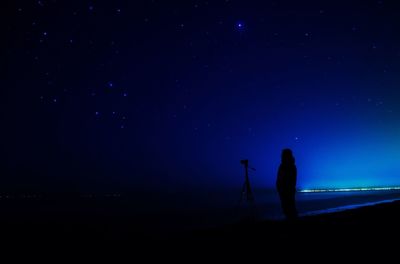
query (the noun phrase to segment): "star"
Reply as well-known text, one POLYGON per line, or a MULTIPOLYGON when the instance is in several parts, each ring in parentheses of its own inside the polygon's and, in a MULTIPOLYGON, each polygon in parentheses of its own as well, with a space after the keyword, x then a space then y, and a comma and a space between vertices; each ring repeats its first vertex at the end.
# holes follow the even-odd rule
POLYGON ((238 21, 235 25, 236 30, 241 31, 243 31, 245 28, 245 24, 244 23, 239 21, 239 23, 238 21))

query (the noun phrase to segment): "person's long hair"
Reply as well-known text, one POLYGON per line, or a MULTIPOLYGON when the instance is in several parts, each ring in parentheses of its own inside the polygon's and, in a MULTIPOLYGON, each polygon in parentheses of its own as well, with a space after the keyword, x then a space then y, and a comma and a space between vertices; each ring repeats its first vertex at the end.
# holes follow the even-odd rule
POLYGON ((287 148, 282 150, 281 160, 281 164, 284 165, 294 165, 295 163, 295 159, 293 155, 292 150, 287 148))

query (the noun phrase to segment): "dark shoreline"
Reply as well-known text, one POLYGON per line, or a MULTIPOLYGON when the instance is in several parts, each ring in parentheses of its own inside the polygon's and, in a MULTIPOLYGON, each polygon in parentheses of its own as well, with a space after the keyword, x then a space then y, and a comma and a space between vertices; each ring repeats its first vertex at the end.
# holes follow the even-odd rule
POLYGON ((338 212, 301 217, 295 222, 281 221, 254 221, 250 218, 240 223, 228 225, 221 228, 211 228, 188 232, 152 233, 141 232, 134 222, 120 221, 116 222, 115 219, 99 218, 95 216, 81 221, 76 217, 68 217, 68 213, 60 212, 49 215, 42 215, 38 212, 30 212, 26 214, 2 216, 0 230, 3 242, 9 248, 21 250, 28 249, 35 247, 44 248, 56 247, 64 250, 77 248, 85 250, 93 250, 104 249, 108 252, 134 252, 141 253, 151 251, 155 252, 166 251, 173 255, 176 251, 192 252, 203 251, 208 254, 208 250, 217 251, 228 249, 252 250, 262 247, 266 254, 274 254, 285 249, 308 250, 315 248, 328 249, 332 247, 344 249, 354 248, 356 246, 379 249, 397 245, 397 241, 390 242, 400 236, 400 201, 386 203, 338 212))
POLYGON ((387 247, 393 246, 398 244, 397 239, 400 234, 400 201, 390 202, 337 212, 301 217, 296 221, 291 222, 287 221, 275 221, 247 222, 211 232, 207 234, 200 234, 201 238, 219 240, 224 242, 235 241, 248 241, 250 247, 255 247, 261 244, 275 248, 284 245, 300 249, 312 247, 331 246, 342 248, 353 248, 359 246, 377 250, 387 247))

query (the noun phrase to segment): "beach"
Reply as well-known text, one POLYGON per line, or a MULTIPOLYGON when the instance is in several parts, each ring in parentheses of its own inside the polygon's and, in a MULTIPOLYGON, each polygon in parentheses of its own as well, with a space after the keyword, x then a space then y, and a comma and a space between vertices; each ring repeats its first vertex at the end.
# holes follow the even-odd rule
POLYGON ((374 243, 378 241, 386 241, 391 237, 396 237, 399 232, 398 226, 400 218, 400 201, 396 201, 399 193, 385 192, 385 193, 331 194, 301 197, 299 201, 300 216, 297 221, 289 222, 282 219, 269 219, 264 217, 262 206, 250 206, 223 211, 219 214, 230 212, 226 217, 235 216, 234 220, 217 223, 211 220, 215 215, 215 211, 199 210, 195 213, 182 209, 169 212, 142 214, 134 214, 132 208, 125 208, 132 203, 121 202, 121 198, 111 197, 100 199, 78 199, 20 200, 1 201, 1 231, 3 240, 18 246, 52 242, 63 244, 109 245, 114 244, 128 245, 132 244, 147 245, 165 245, 199 243, 206 245, 242 244, 245 240, 245 245, 262 243, 267 244, 277 241, 295 242, 304 241, 311 243, 336 240, 374 243), (177 228, 180 224, 186 228, 177 228))
MULTIPOLYGON (((136 261, 143 258, 149 261, 171 260, 184 262, 217 260, 226 261, 264 261, 269 260, 292 261, 298 259, 314 260, 347 258, 349 254, 357 259, 368 258, 373 255, 384 259, 397 251, 397 239, 400 233, 399 227, 400 219, 400 201, 394 201, 362 206, 355 208, 302 216, 296 221, 290 222, 283 220, 265 220, 253 218, 251 213, 237 222, 220 226, 181 230, 172 229, 167 232, 158 224, 164 220, 155 214, 153 219, 145 218, 140 219, 114 211, 112 215, 106 215, 98 209, 90 212, 86 211, 77 212, 75 208, 50 213, 29 205, 30 210, 15 212, 8 215, 4 215, 4 205, 0 223, 1 241, 3 252, 21 252, 34 251, 36 256, 67 256, 75 259, 83 255, 92 261, 103 260, 105 256, 115 261, 119 259, 136 261), (141 227, 155 226, 151 233, 141 227)), ((15 256, 31 260, 31 255, 17 253, 15 256)), ((186 215, 182 222, 199 219, 191 219, 186 215)), ((166 222, 163 228, 169 228, 166 222)))
POLYGON ((350 260, 365 261, 390 259, 397 258, 400 216, 400 201, 394 201, 335 212, 301 217, 296 221, 291 222, 285 221, 267 221, 254 222, 250 221, 220 229, 216 229, 208 232, 198 232, 191 241, 195 241, 192 245, 201 245, 202 249, 207 248, 230 258, 233 251, 245 254, 250 259, 261 259, 283 261, 297 261, 301 260, 312 261, 337 261, 350 260))

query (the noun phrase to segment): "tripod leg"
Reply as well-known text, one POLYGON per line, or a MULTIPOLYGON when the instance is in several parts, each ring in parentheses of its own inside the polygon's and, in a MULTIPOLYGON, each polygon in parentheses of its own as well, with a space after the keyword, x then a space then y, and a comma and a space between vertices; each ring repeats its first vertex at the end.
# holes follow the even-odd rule
POLYGON ((246 182, 244 182, 241 193, 241 197, 239 203, 240 205, 244 199, 244 197, 246 193, 246 182))

